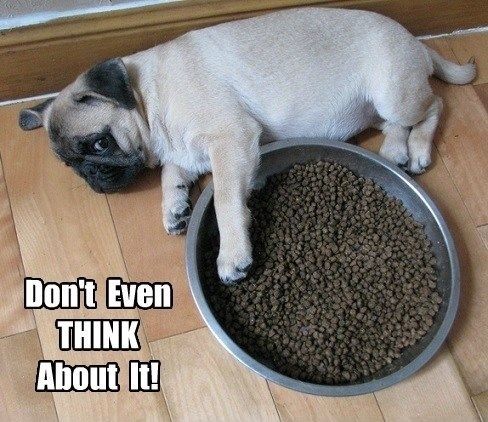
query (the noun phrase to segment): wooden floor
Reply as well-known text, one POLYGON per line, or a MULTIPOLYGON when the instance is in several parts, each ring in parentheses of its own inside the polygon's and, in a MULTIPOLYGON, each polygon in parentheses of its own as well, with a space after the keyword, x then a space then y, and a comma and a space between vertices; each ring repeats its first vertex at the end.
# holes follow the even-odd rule
MULTIPOLYGON (((265 381, 240 365, 215 341, 198 315, 189 293, 184 267, 184 237, 168 237, 163 231, 160 219, 160 184, 157 172, 150 174, 127 192, 105 196, 94 193, 69 169, 55 159, 48 148, 47 138, 43 130, 23 134, 17 126, 18 111, 26 104, 0 108, 0 242, 0 420, 24 421, 79 420, 85 421, 112 420, 300 421, 361 420, 469 421, 483 418, 488 421, 488 33, 453 38, 430 40, 430 44, 448 58, 462 62, 475 55, 479 68, 479 75, 473 86, 457 87, 433 80, 435 90, 445 99, 445 110, 435 143, 433 167, 418 179, 440 207, 454 234, 462 265, 462 300, 458 319, 445 347, 424 369, 406 381, 374 394, 348 398, 323 398, 299 394, 265 381), (174 310, 107 310, 103 306, 96 310, 42 310, 28 311, 23 308, 23 274, 59 281, 73 281, 78 275, 98 279, 98 295, 104 296, 104 281, 107 276, 119 276, 132 281, 171 281, 174 288, 174 310), (58 345, 55 318, 138 318, 142 320, 141 350, 137 352, 60 352, 58 345), (64 359, 69 364, 100 364, 116 360, 122 369, 120 393, 35 393, 34 383, 37 360, 42 359, 64 359), (162 361, 161 393, 128 393, 126 368, 129 359, 148 360, 151 356, 162 361)), ((376 151, 381 141, 380 134, 371 132, 361 136, 359 143, 376 151)))

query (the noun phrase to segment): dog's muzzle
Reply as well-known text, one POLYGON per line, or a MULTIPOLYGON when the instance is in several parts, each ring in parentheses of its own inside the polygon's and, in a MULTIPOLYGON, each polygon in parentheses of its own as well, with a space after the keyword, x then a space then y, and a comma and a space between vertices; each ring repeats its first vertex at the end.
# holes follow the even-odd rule
POLYGON ((88 183, 93 190, 99 193, 110 193, 121 190, 133 182, 144 167, 144 162, 139 159, 134 162, 124 166, 120 165, 113 165, 97 163, 91 161, 85 160, 78 167, 78 172, 88 183))

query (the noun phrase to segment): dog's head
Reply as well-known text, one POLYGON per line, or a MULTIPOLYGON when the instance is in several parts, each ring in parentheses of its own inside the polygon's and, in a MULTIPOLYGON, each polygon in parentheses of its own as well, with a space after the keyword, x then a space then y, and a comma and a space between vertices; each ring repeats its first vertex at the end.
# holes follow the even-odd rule
POLYGON ((97 65, 77 78, 73 83, 60 92, 58 96, 32 108, 22 110, 19 117, 19 124, 22 129, 29 130, 44 126, 49 135, 52 149, 57 156, 86 180, 96 192, 113 192, 130 184, 147 163, 147 153, 144 146, 147 126, 139 111, 127 70, 121 59, 112 59, 97 65))

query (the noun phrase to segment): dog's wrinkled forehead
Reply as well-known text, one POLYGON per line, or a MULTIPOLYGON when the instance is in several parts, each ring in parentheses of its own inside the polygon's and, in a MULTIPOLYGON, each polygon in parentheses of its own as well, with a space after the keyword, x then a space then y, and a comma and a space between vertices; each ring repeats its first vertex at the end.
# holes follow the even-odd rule
POLYGON ((82 147, 84 139, 92 136, 97 133, 102 134, 111 123, 116 112, 110 104, 99 101, 89 104, 85 103, 81 103, 73 99, 70 87, 68 87, 65 92, 60 93, 53 103, 47 125, 47 129, 52 146, 55 152, 59 154, 72 152, 77 153, 82 153, 82 147))
POLYGON ((75 81, 64 89, 54 100, 50 100, 29 109, 25 109, 20 113, 19 124, 25 130, 31 130, 41 126, 45 127, 49 134, 54 150, 59 150, 67 152, 71 149, 76 151, 77 143, 85 137, 104 132, 107 127, 118 126, 128 111, 136 108, 136 102, 127 70, 122 60, 118 58, 109 60, 96 65, 92 68, 78 77, 75 81))
POLYGON ((134 97, 127 72, 124 65, 120 59, 114 59, 97 65, 82 75, 73 83, 64 89, 52 103, 48 121, 47 130, 55 147, 67 148, 66 141, 74 147, 76 142, 87 136, 91 137, 95 134, 102 133, 120 118, 124 110, 130 110, 136 107, 136 101, 134 97))

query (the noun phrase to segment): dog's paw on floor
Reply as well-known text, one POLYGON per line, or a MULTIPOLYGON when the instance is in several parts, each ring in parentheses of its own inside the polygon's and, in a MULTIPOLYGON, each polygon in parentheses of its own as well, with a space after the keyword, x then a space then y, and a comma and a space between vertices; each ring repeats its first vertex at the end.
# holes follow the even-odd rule
POLYGON ((177 235, 184 234, 187 229, 192 209, 189 199, 186 201, 182 201, 177 204, 173 208, 168 210, 164 212, 163 220, 163 224, 166 231, 169 235, 177 235))

